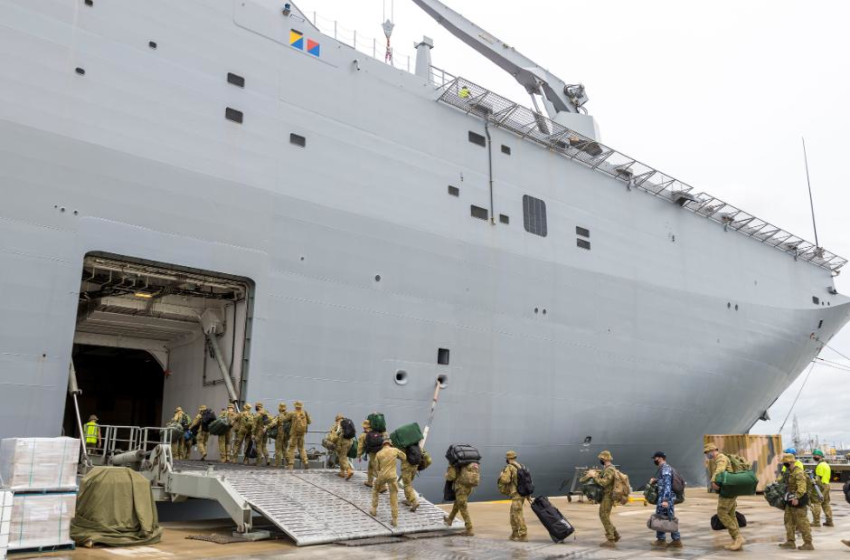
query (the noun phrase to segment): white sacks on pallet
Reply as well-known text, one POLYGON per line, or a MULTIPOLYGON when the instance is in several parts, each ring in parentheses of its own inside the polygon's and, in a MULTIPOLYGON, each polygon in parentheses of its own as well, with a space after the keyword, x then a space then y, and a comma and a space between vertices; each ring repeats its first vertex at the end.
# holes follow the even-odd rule
POLYGON ((63 437, 57 438, 15 438, 3 439, 0 443, 0 485, 15 492, 67 490, 77 490, 76 476, 80 450, 80 443, 78 439, 63 437))
POLYGON ((12 510, 12 505, 13 495, 10 491, 0 490, 0 560, 4 560, 8 549, 12 510))
POLYGON ((74 543, 70 537, 70 523, 75 514, 76 498, 76 493, 54 493, 50 494, 18 494, 14 495, 12 506, 9 542, 9 551, 25 549, 70 545, 74 543))

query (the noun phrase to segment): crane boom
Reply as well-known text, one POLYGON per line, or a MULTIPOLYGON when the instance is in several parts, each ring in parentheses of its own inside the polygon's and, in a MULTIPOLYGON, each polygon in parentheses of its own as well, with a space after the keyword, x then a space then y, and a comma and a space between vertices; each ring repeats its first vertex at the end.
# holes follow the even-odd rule
POLYGON ((513 76, 529 93, 542 95, 546 101, 545 105, 550 117, 554 119, 558 113, 578 113, 580 108, 588 100, 582 85, 569 85, 505 43, 437 0, 414 0, 412 1, 455 36, 513 76))

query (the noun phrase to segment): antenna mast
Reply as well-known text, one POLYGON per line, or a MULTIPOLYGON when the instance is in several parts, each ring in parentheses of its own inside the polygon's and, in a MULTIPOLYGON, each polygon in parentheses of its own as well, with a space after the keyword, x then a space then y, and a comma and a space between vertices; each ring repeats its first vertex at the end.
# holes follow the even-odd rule
POLYGON ((813 204, 813 200, 807 156, 806 146, 804 136, 802 139, 802 143, 804 155, 804 159, 810 204, 816 248, 816 251, 823 252, 819 243, 815 217, 815 213, 813 204))

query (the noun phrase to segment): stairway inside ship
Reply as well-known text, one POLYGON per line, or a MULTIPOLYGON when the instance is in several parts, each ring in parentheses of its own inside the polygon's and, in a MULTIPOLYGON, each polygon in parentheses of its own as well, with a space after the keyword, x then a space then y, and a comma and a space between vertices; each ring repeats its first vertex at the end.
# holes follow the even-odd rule
POLYGON ((415 513, 401 504, 402 495, 400 491, 398 526, 392 527, 388 493, 381 493, 377 517, 370 516, 372 489, 364 485, 366 473, 358 472, 348 481, 338 476, 338 470, 319 469, 290 471, 274 468, 184 461, 175 463, 170 478, 174 482, 173 489, 199 486, 192 479, 211 477, 225 485, 251 508, 277 526, 299 546, 323 544, 366 538, 400 536, 406 534, 464 529, 462 523, 456 520, 451 528, 443 523, 445 512, 420 496, 420 505, 415 513))

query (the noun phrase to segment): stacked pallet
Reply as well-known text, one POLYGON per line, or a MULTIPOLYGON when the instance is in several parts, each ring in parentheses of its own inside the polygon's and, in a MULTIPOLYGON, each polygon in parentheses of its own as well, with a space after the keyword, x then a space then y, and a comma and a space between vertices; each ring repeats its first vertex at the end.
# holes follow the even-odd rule
POLYGON ((70 523, 75 511, 77 486, 76 478, 80 446, 79 439, 64 438, 19 438, 5 439, 0 442, 0 478, 4 489, 12 494, 9 528, 8 551, 46 551, 74 547, 70 536, 70 523))
POLYGON ((5 560, 9 543, 9 536, 11 523, 13 494, 5 490, 0 490, 0 560, 5 560))

